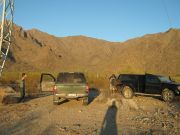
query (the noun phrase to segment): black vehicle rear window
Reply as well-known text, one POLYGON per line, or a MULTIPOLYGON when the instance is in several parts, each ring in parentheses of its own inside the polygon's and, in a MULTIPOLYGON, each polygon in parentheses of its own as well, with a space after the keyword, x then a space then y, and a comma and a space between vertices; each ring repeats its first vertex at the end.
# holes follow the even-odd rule
POLYGON ((86 83, 86 81, 85 77, 83 73, 59 73, 58 77, 57 78, 57 82, 60 83, 86 83))
POLYGON ((122 81, 136 81, 138 78, 138 76, 132 75, 121 75, 117 78, 120 79, 122 81))

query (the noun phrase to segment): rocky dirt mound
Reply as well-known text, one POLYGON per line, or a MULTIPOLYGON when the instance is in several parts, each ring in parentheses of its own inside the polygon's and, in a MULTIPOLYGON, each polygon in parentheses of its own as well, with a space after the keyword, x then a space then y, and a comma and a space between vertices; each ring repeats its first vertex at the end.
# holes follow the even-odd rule
POLYGON ((5 104, 18 103, 19 99, 19 94, 12 88, 8 86, 0 86, 0 103, 5 104))

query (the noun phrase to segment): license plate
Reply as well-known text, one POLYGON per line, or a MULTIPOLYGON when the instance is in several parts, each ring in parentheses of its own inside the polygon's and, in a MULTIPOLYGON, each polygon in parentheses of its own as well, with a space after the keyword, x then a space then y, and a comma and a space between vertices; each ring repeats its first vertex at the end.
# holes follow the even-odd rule
POLYGON ((76 97, 75 96, 77 95, 75 94, 68 94, 68 96, 76 97))

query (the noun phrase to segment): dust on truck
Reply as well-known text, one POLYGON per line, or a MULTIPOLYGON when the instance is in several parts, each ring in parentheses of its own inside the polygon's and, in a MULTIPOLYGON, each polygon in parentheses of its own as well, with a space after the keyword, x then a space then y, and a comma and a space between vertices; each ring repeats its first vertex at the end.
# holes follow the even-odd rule
POLYGON ((41 85, 41 89, 45 91, 53 91, 53 102, 55 105, 59 104, 62 100, 66 99, 68 100, 73 99, 82 100, 84 105, 87 105, 88 103, 88 97, 89 87, 88 87, 86 79, 84 74, 79 72, 63 72, 58 74, 57 78, 50 74, 45 74, 41 76, 41 81, 42 79, 41 85), (53 79, 50 81, 43 81, 43 78, 47 78, 47 76, 53 79))

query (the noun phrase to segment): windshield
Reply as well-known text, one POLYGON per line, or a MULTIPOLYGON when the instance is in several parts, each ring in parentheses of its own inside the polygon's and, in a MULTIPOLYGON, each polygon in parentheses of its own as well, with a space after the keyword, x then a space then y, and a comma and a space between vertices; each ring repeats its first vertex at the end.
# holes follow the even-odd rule
POLYGON ((60 73, 57 78, 57 82, 64 83, 86 83, 86 80, 84 74, 80 73, 60 73))
POLYGON ((161 82, 168 83, 172 82, 172 80, 168 77, 164 76, 160 76, 157 78, 159 78, 161 82))

